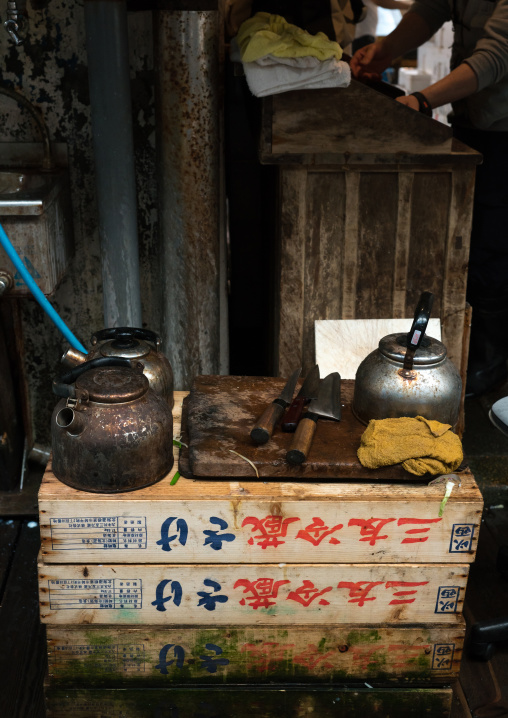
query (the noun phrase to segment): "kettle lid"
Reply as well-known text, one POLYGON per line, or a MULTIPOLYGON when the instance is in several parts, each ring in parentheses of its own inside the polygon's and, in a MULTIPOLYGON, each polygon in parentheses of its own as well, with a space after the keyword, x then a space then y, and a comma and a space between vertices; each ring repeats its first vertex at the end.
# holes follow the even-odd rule
POLYGON ((100 346, 100 354, 103 356, 111 356, 132 359, 141 358, 147 355, 151 351, 151 347, 147 342, 131 337, 118 337, 104 343, 100 346))
MULTIPOLYGON (((414 356, 414 365, 426 365, 435 364, 443 361, 446 357, 447 351, 445 345, 440 341, 425 334, 414 356)), ((398 362, 403 363, 407 347, 408 334, 402 334, 397 333, 384 336, 379 343, 379 350, 383 355, 392 360, 398 362)))
POLYGON ((142 373, 128 367, 111 367, 107 366, 87 371, 76 379, 76 388, 88 392, 89 400, 101 403, 119 403, 131 401, 144 395, 149 387, 149 381, 142 373))

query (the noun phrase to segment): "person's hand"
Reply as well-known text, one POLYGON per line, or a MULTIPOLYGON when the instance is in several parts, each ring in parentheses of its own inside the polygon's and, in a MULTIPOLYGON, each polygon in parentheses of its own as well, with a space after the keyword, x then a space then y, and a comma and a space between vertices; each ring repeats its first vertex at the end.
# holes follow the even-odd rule
POLYGON ((377 41, 358 50, 351 59, 350 64, 351 71, 356 79, 380 79, 381 72, 391 65, 393 57, 382 41, 377 41))
POLYGON ((412 95, 408 95, 406 96, 402 96, 397 98, 397 102, 407 106, 414 110, 419 111, 419 104, 417 98, 412 95))

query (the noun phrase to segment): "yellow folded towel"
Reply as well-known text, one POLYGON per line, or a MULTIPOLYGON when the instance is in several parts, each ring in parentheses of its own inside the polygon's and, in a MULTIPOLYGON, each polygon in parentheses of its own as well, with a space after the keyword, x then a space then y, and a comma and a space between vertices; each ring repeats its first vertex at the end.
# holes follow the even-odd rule
POLYGON ((363 466, 374 469, 399 463, 410 473, 421 476, 426 473, 435 474, 444 474, 457 470, 463 459, 462 445, 458 436, 452 432, 450 425, 419 417, 413 418, 405 417, 370 421, 361 439, 361 444, 357 452, 359 460, 363 466))
POLYGON ((312 35, 300 28, 287 22, 283 17, 263 12, 258 12, 241 25, 236 39, 238 44, 243 62, 253 62, 268 55, 278 57, 291 58, 311 56, 323 61, 333 57, 340 61, 343 52, 337 42, 332 41, 322 32, 312 35))

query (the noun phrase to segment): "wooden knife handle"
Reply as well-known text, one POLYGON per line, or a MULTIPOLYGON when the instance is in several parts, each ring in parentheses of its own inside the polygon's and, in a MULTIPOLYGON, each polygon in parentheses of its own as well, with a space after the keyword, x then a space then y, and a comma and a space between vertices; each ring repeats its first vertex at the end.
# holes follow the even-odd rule
POLYGON ((277 423, 280 419, 285 411, 285 407, 278 403, 273 402, 265 410, 255 425, 250 434, 253 441, 257 444, 264 444, 269 440, 277 423))
POLYGON ((300 420, 298 425, 292 442, 289 450, 286 455, 286 460, 292 465, 300 465, 305 461, 310 450, 312 442, 316 429, 316 421, 305 417, 300 420))
POLYGON ((304 397, 295 397, 287 410, 281 425, 282 431, 287 432, 295 432, 303 411, 305 405, 308 400, 304 397))

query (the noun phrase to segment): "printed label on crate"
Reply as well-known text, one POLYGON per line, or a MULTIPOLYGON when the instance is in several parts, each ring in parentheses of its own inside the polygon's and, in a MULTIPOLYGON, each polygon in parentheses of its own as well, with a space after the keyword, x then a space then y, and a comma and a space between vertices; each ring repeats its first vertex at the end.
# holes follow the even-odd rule
POLYGON ((48 581, 49 599, 50 608, 56 610, 74 610, 78 608, 107 609, 142 609, 142 582, 138 579, 98 579, 58 579, 48 581))
POLYGON ((49 650, 49 671, 53 684, 59 679, 63 682, 92 685, 111 673, 119 685, 151 679, 151 685, 195 681, 215 682, 254 681, 267 674, 272 679, 300 681, 303 675, 332 679, 341 675, 349 678, 403 676, 404 680, 437 679, 457 671, 459 662, 454 662, 456 628, 359 628, 353 631, 344 627, 278 629, 269 627, 214 629, 201 626, 196 628, 172 629, 163 628, 143 630, 143 641, 127 645, 122 645, 118 629, 109 627, 88 629, 87 634, 75 627, 62 629, 48 628, 49 650), (87 637, 95 642, 91 644, 69 642, 87 637))
POLYGON ((51 518, 49 526, 41 525, 44 560, 69 563, 95 558, 100 561, 108 552, 124 551, 127 562, 214 563, 284 561, 322 562, 370 561, 382 552, 384 561, 417 562, 471 561, 476 547, 475 523, 457 521, 464 518, 464 510, 454 512, 454 505, 447 506, 445 517, 425 513, 429 511, 421 506, 418 515, 399 504, 374 506, 366 502, 350 502, 346 505, 303 502, 271 505, 271 511, 244 501, 230 514, 231 502, 220 502, 212 514, 209 502, 207 508, 178 504, 178 510, 165 513, 160 505, 152 504, 150 515, 137 514, 129 517, 101 516, 51 518))
POLYGON ((442 621, 453 621, 459 610, 459 599, 466 583, 468 566, 444 565, 398 565, 376 564, 336 565, 280 565, 205 566, 201 565, 169 566, 134 566, 138 579, 130 580, 109 577, 118 573, 118 566, 88 566, 86 570, 91 577, 86 579, 72 578, 80 569, 73 566, 44 566, 45 572, 54 575, 48 582, 49 593, 48 612, 42 611, 41 616, 49 622, 74 622, 74 614, 62 615, 74 610, 78 621, 85 620, 86 609, 90 609, 90 621, 99 623, 122 622, 128 610, 128 622, 182 624, 235 622, 243 624, 275 621, 279 623, 326 623, 338 620, 360 623, 432 621, 438 612, 442 621), (451 578, 456 582, 452 586, 445 583, 451 578))
POLYGON ((146 549, 147 543, 146 517, 122 517, 108 516, 106 517, 89 517, 55 518, 50 519, 52 548, 66 551, 81 549, 85 547, 107 549, 146 549))
POLYGON ((113 672, 129 673, 145 673, 145 650, 143 644, 131 645, 105 644, 93 645, 81 644, 79 645, 56 645, 50 651, 50 660, 52 673, 56 674, 73 663, 86 663, 93 666, 93 673, 103 674, 113 672))

